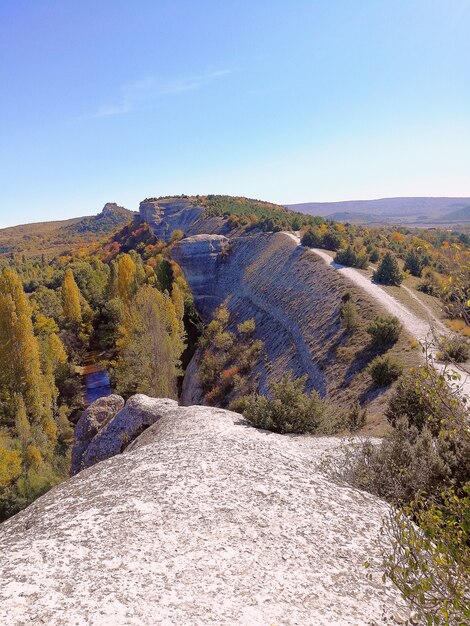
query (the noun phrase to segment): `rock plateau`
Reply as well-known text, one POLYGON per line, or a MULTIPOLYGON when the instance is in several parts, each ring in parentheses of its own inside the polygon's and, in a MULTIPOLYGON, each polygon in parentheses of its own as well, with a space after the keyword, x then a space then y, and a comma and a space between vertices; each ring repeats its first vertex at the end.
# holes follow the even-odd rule
POLYGON ((323 455, 337 446, 337 440, 282 436, 247 427, 240 415, 209 407, 178 407, 175 401, 148 399, 140 395, 127 405, 130 415, 153 412, 156 422, 142 433, 126 450, 81 472, 44 495, 26 509, 0 526, 0 623, 4 626, 65 626, 247 625, 359 626, 403 623, 406 611, 397 591, 381 582, 379 530, 388 506, 373 496, 330 482, 318 469, 323 455), (370 560, 372 580, 367 578, 363 563, 370 560))

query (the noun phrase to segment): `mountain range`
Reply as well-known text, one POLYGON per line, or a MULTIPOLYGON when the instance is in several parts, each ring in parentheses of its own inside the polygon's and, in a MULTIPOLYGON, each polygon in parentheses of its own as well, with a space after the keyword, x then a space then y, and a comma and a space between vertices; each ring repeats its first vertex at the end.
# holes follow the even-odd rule
POLYGON ((413 225, 450 224, 470 224, 470 197, 397 197, 371 200, 355 200, 335 202, 310 202, 286 205, 289 209, 314 215, 318 215, 338 221, 343 221, 386 224, 396 223, 413 225))

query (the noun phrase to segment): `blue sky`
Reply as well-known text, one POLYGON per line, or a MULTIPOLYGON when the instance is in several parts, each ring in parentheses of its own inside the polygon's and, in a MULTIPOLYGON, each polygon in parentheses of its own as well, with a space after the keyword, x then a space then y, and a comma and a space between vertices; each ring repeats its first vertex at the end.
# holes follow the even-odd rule
POLYGON ((470 195, 470 0, 191 0, 0 0, 0 142, 0 226, 96 213, 109 200, 135 210, 145 196, 185 193, 229 193, 285 203, 415 195, 470 195))

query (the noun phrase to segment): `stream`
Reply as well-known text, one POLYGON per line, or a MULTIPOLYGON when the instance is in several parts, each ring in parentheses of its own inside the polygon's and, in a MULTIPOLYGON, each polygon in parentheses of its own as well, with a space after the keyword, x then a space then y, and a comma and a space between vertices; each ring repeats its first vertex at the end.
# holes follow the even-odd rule
POLYGON ((101 364, 100 359, 102 355, 95 353, 89 353, 85 359, 83 366, 79 366, 75 369, 82 378, 82 384, 83 396, 85 401, 85 405, 88 406, 99 398, 110 395, 112 392, 109 376, 105 366, 101 364))

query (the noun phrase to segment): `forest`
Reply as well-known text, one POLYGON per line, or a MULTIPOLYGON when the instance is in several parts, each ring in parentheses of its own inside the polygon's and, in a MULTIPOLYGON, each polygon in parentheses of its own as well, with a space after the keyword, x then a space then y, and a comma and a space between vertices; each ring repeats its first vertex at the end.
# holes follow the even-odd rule
POLYGON ((108 369, 114 389, 125 397, 140 391, 152 396, 177 397, 183 353, 186 347, 186 325, 196 324, 191 295, 179 267, 168 258, 169 247, 156 240, 145 225, 135 220, 104 241, 79 245, 72 251, 48 258, 44 255, 33 259, 21 254, 4 255, 0 261, 0 347, 4 365, 0 374, 0 519, 5 519, 25 506, 68 475, 74 424, 84 408, 83 386, 79 374, 80 366, 90 354, 95 354, 108 369))

